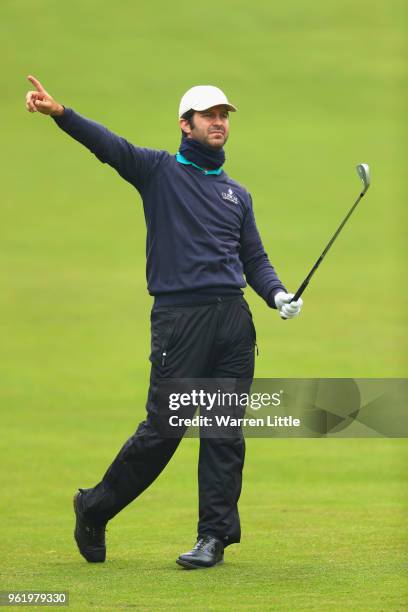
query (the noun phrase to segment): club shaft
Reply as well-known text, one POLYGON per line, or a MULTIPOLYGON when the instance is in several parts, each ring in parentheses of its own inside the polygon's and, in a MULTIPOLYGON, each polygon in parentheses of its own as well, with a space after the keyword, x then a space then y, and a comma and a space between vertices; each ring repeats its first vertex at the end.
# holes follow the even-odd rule
POLYGON ((360 201, 365 194, 365 191, 362 191, 359 196, 340 225, 326 246, 324 250, 296 292, 290 302, 296 301, 300 298, 303 293, 308 285, 311 279, 321 263, 334 242, 360 201))

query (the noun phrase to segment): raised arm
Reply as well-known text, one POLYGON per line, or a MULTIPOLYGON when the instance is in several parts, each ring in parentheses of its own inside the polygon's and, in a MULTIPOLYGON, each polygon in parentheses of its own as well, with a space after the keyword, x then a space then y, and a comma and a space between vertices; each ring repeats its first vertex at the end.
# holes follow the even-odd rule
POLYGON ((154 169, 168 154, 163 151, 159 151, 146 148, 137 147, 130 143, 126 139, 115 134, 102 125, 86 118, 57 102, 53 98, 36 78, 30 75, 28 79, 36 89, 27 93, 26 98, 26 107, 29 112, 38 112, 52 117, 60 128, 95 154, 99 160, 112 166, 123 178, 131 183, 140 191, 145 187, 154 169))

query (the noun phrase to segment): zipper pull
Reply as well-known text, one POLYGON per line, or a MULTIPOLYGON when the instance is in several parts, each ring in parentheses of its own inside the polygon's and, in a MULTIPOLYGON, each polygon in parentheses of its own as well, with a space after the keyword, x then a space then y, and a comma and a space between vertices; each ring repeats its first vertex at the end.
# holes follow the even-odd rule
POLYGON ((256 351, 256 355, 259 356, 259 352, 257 343, 255 342, 256 351))
POLYGON ((161 364, 164 368, 165 362, 165 361, 167 353, 164 351, 163 350, 162 356, 162 360, 161 364))

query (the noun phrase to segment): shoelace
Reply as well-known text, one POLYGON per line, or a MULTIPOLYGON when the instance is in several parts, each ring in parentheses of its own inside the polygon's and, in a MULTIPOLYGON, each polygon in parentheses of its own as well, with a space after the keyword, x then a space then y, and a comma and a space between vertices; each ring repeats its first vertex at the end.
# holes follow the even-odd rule
POLYGON ((87 525, 86 530, 92 540, 102 544, 104 544, 105 532, 106 531, 105 526, 87 525))
POLYGON ((204 538, 200 538, 195 545, 193 550, 203 550, 207 552, 213 552, 215 548, 215 543, 208 539, 204 538))

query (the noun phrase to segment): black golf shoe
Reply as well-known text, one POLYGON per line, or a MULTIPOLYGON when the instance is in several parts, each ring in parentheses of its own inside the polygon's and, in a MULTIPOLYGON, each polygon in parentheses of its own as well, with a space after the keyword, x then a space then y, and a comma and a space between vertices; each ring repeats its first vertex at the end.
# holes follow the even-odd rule
POLYGON ((76 518, 76 522, 74 536, 80 552, 87 561, 93 563, 104 562, 106 557, 105 534, 106 524, 96 525, 85 518, 82 508, 83 489, 80 489, 74 496, 73 502, 76 518))
POLYGON ((178 564, 187 569, 202 569, 211 567, 223 563, 224 559, 224 546, 222 540, 211 536, 203 536, 198 538, 197 543, 191 551, 180 555, 176 562, 178 564))

